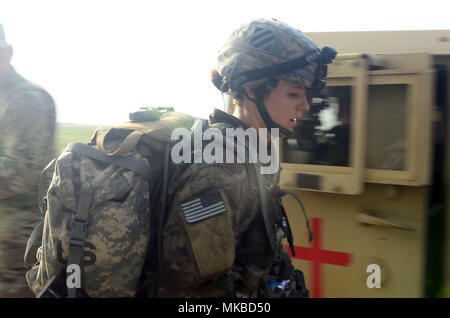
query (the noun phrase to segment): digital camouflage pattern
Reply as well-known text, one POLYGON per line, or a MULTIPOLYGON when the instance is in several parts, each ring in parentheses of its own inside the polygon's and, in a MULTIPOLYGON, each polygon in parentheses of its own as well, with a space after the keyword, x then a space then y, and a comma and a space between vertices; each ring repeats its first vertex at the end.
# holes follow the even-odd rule
POLYGON ((29 82, 13 70, 6 81, 0 85, 0 200, 10 199, 19 194, 37 193, 38 181, 41 171, 54 156, 55 110, 55 105, 50 95, 40 88, 29 82))
POLYGON ((67 265, 69 249, 69 239, 72 229, 74 215, 77 210, 81 187, 92 187, 94 195, 89 212, 88 225, 88 234, 84 250, 84 258, 82 282, 84 291, 91 297, 133 297, 146 254, 150 231, 149 214, 149 184, 145 179, 124 168, 99 162, 72 152, 64 152, 56 162, 55 173, 47 194, 48 206, 44 224, 42 244, 37 253, 37 263, 26 275, 31 288, 37 295, 49 280, 67 265))
MULTIPOLYGON (((246 71, 259 69, 295 59, 313 50, 317 49, 317 45, 313 41, 300 31, 282 22, 276 20, 256 19, 247 24, 243 25, 232 33, 227 42, 220 51, 215 70, 222 76, 224 83, 235 92, 237 88, 233 84, 233 80, 240 74, 246 71)), ((277 78, 293 82, 297 82, 302 84, 306 87, 311 87, 315 79, 315 75, 317 63, 312 63, 304 68, 293 71, 284 75, 277 76, 277 78)), ((259 86, 265 79, 248 82, 247 86, 253 88, 259 86)))
POLYGON ((25 270, 23 262, 23 255, 28 237, 33 228, 43 217, 39 211, 37 197, 38 180, 41 171, 54 155, 55 106, 53 100, 47 92, 23 78, 12 69, 5 81, 0 84, 0 297, 25 297, 32 296, 25 280, 25 270))
MULTIPOLYGON (((279 182, 279 173, 263 175, 272 227, 277 235, 271 239, 267 234, 261 210, 261 203, 255 176, 250 165, 227 163, 223 164, 190 164, 178 174, 173 176, 169 192, 171 203, 163 236, 163 253, 158 297, 224 297, 228 296, 251 297, 263 297, 276 296, 264 292, 264 279, 278 279, 282 276, 295 281, 297 275, 281 242, 285 235, 282 230, 280 204, 279 198, 273 197, 273 189, 279 182), (187 222, 181 208, 182 204, 204 196, 212 191, 217 191, 221 196, 224 203, 227 208, 226 212, 192 224, 187 222), (275 277, 271 270, 276 261, 289 270, 275 277), (275 240, 276 251, 272 249, 270 239, 275 240)), ((247 128, 241 121, 217 109, 211 119, 211 127, 216 127, 221 129, 242 127, 247 128)), ((293 287, 300 289, 294 282, 293 287)))
POLYGON ((39 207, 24 207, 16 208, 0 205, 0 298, 13 297, 25 298, 34 296, 29 287, 25 278, 24 255, 26 242, 35 225, 43 218, 39 213, 39 207))
POLYGON ((163 259, 159 297, 221 297, 225 295, 233 295, 235 291, 240 292, 250 292, 256 289, 259 281, 266 268, 270 266, 273 256, 264 227, 264 222, 258 209, 259 201, 256 187, 251 184, 246 167, 242 164, 194 164, 189 167, 171 188, 179 188, 176 192, 167 224, 164 229, 163 250, 163 259), (195 224, 188 224, 180 210, 180 204, 212 190, 217 189, 221 192, 227 207, 227 212, 195 224))
MULTIPOLYGON (((155 229, 151 225, 150 210, 152 205, 151 196, 161 178, 162 162, 164 145, 170 138, 170 129, 183 124, 191 126, 194 118, 186 115, 172 113, 161 116, 160 121, 152 117, 153 122, 141 122, 138 118, 120 127, 98 129, 90 142, 91 148, 100 149, 104 153, 143 160, 150 163, 150 176, 144 177, 121 166, 95 160, 76 151, 64 151, 55 163, 54 172, 47 194, 47 205, 43 233, 42 244, 37 253, 37 263, 28 271, 26 276, 29 284, 35 294, 39 293, 50 279, 66 268, 69 252, 69 240, 73 227, 75 215, 80 205, 80 193, 89 187, 93 196, 88 207, 87 237, 84 249, 84 264, 82 264, 82 288, 89 297, 134 297, 138 290, 141 273, 147 254, 150 239, 155 229), (140 139, 132 141, 131 134, 138 135, 140 139)), ((141 111, 137 117, 148 119, 149 112, 141 111)))

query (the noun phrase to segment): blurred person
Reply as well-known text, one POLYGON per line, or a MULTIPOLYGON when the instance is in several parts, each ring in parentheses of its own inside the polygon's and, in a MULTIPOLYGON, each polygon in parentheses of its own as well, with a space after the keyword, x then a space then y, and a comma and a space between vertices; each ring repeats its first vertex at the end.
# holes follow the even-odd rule
POLYGON ((0 297, 34 297, 25 280, 24 253, 27 240, 35 225, 43 219, 38 206, 38 184, 40 173, 45 166, 54 156, 55 113, 55 105, 51 96, 42 88, 30 82, 17 73, 11 63, 13 48, 6 41, 3 27, 0 23, 0 297))

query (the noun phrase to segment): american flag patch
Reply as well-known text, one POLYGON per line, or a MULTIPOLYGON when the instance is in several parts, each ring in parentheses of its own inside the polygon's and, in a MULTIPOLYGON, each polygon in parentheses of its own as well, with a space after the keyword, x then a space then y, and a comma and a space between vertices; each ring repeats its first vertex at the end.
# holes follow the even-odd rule
POLYGON ((225 204, 219 192, 217 191, 211 191, 202 195, 198 198, 180 205, 181 209, 183 212, 186 222, 191 223, 195 223, 212 217, 218 215, 227 211, 225 204))

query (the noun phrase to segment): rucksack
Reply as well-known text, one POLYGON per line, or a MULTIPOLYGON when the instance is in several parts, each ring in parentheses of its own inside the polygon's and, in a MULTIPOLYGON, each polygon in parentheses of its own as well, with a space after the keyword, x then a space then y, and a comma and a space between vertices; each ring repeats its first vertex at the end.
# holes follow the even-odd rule
POLYGON ((167 186, 169 154, 172 141, 170 132, 179 127, 190 128, 196 119, 189 115, 173 112, 169 109, 160 108, 141 111, 130 115, 131 121, 119 127, 97 129, 89 143, 71 143, 65 148, 60 156, 52 161, 42 172, 39 188, 39 203, 41 211, 45 216, 44 222, 33 231, 28 242, 24 259, 26 266, 30 266, 30 249, 42 233, 42 242, 37 253, 37 261, 26 273, 27 280, 34 293, 41 297, 135 297, 139 288, 141 273, 145 263, 150 242, 155 230, 152 226, 152 215, 155 209, 165 209, 157 204, 165 201, 164 197, 167 186))

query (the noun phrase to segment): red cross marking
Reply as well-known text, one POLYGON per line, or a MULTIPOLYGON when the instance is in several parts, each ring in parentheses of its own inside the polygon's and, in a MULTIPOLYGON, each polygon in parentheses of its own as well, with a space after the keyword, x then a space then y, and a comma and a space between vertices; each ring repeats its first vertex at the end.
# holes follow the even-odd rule
POLYGON ((321 249, 322 245, 322 227, 323 219, 319 218, 312 218, 312 226, 315 237, 312 243, 312 247, 308 248, 299 246, 294 246, 294 250, 297 256, 292 256, 290 249, 287 245, 286 248, 292 258, 311 261, 311 272, 313 277, 312 284, 312 298, 320 298, 323 296, 322 289, 322 284, 321 280, 322 276, 322 263, 343 266, 349 266, 351 263, 351 254, 340 252, 330 251, 321 249))

